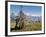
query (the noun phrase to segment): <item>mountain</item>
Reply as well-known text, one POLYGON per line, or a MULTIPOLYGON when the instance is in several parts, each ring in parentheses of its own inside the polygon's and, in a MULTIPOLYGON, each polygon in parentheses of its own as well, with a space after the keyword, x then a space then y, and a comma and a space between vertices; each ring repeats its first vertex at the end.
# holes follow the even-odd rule
MULTIPOLYGON (((25 20, 32 21, 41 21, 42 20, 42 16, 26 16, 26 20, 24 17, 25 20)), ((20 16, 16 16, 16 17, 13 18, 15 19, 20 16)))
POLYGON ((26 16, 27 21, 28 20, 37 21, 41 21, 42 20, 42 16, 26 16))

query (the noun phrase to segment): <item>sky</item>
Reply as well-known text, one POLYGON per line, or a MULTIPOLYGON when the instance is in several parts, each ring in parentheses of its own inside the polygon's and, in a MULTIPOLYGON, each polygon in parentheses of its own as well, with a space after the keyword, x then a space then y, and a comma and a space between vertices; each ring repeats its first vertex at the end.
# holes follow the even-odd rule
POLYGON ((14 16, 18 15, 18 14, 20 11, 21 9, 25 15, 30 16, 41 16, 41 12, 42 8, 41 6, 31 6, 33 5, 30 6, 26 5, 22 5, 22 8, 21 5, 10 5, 10 13, 14 12, 13 13, 16 15, 14 16))

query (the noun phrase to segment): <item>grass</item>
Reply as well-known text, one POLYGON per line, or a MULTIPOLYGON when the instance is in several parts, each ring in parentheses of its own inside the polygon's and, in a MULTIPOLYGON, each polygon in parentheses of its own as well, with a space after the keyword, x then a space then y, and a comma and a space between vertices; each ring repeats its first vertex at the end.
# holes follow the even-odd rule
MULTIPOLYGON (((27 21, 23 22, 25 23, 23 29, 19 30, 15 30, 15 29, 11 31, 13 32, 24 31, 38 31, 42 29, 42 27, 41 22, 37 22, 33 23, 32 21, 32 23, 27 21)), ((15 28, 15 24, 17 23, 13 22, 11 24, 11 28, 15 28)))
MULTIPOLYGON (((23 31, 36 31, 36 30, 41 30, 42 26, 41 23, 38 22, 31 25, 31 23, 28 24, 28 25, 25 25, 25 27, 23 28, 23 31)), ((27 23, 26 23, 27 24, 27 23)))

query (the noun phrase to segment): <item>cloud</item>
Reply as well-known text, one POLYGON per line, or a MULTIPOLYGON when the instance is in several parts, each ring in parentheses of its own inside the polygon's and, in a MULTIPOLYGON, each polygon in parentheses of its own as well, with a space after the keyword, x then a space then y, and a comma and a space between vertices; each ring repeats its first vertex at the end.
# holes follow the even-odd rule
POLYGON ((39 16, 40 17, 42 15, 33 14, 30 16, 39 16))
POLYGON ((40 17, 42 15, 38 14, 28 13, 28 12, 26 13, 27 12, 24 12, 25 15, 30 16, 39 16, 40 17))
POLYGON ((30 16, 32 15, 29 13, 24 13, 25 15, 30 16))

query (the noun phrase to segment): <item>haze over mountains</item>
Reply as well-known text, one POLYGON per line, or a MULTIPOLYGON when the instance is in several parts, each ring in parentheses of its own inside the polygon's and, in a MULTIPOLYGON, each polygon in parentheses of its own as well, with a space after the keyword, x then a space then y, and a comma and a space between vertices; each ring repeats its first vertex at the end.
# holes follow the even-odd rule
MULTIPOLYGON (((26 20, 32 21, 30 20, 35 21, 41 21, 42 20, 42 16, 26 16, 26 20)), ((17 15, 16 17, 13 18, 16 19, 17 15)))
POLYGON ((28 16, 26 17, 28 20, 37 21, 41 21, 42 20, 42 16, 28 16))

